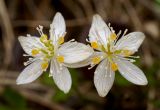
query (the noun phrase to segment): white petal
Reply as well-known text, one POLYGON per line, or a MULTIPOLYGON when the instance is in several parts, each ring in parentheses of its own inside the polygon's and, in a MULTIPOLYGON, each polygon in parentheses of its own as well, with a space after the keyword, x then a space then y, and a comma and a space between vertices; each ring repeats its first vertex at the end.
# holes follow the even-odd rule
POLYGON ((54 43, 56 43, 59 37, 65 36, 64 35, 66 31, 66 27, 64 19, 62 15, 60 14, 62 13, 57 12, 55 16, 51 25, 50 26, 50 36, 51 38, 49 39, 53 40, 54 43))
POLYGON ((118 69, 123 77, 124 77, 129 81, 135 84, 140 85, 147 85, 148 82, 143 72, 141 71, 143 70, 141 70, 136 66, 130 62, 126 60, 122 59, 118 59, 114 61, 117 63, 118 67, 118 69))
POLYGON ((106 46, 108 41, 108 37, 110 36, 111 32, 109 28, 103 20, 99 15, 95 15, 94 14, 93 19, 90 31, 89 32, 89 38, 90 42, 93 42, 98 40, 98 43, 100 43, 106 46))
POLYGON ((71 87, 71 83, 72 83, 70 74, 67 68, 62 65, 59 64, 56 60, 57 59, 52 59, 51 64, 50 71, 53 77, 55 84, 57 85, 59 89, 63 91, 64 93, 68 93, 71 87))
POLYGON ((89 57, 88 59, 85 60, 77 63, 63 63, 63 65, 65 65, 67 67, 73 68, 77 68, 84 67, 90 65, 91 62, 89 61, 91 61, 89 57))
POLYGON ((102 97, 105 97, 108 93, 112 86, 114 81, 115 73, 111 70, 109 62, 108 63, 107 59, 103 61, 98 65, 98 67, 96 69, 94 76, 94 83, 99 95, 102 97))
POLYGON ((134 32, 130 33, 128 35, 124 36, 121 38, 120 37, 120 41, 119 39, 115 46, 116 48, 116 50, 125 49, 132 51, 132 52, 136 52, 142 43, 145 37, 145 35, 141 32, 134 32))
POLYGON ((76 42, 66 42, 68 43, 64 43, 60 48, 59 47, 58 54, 64 56, 64 63, 72 64, 73 63, 77 63, 87 59, 88 58, 92 55, 94 51, 93 50, 90 46, 80 43, 76 42))
POLYGON ((84 67, 90 65, 92 60, 91 60, 94 56, 98 57, 102 57, 101 58, 102 61, 105 57, 103 56, 106 55, 102 52, 95 52, 91 55, 93 56, 91 56, 85 60, 82 61, 77 63, 70 63, 72 64, 68 63, 63 63, 64 65, 71 68, 75 68, 84 67))
POLYGON ((42 48, 43 46, 44 45, 40 42, 39 38, 35 37, 31 37, 29 36, 27 37, 22 36, 18 37, 18 39, 23 49, 27 54, 32 55, 31 51, 32 53, 32 49, 42 48))
POLYGON ((42 68, 41 70, 41 65, 42 61, 40 60, 38 60, 34 62, 28 66, 21 72, 16 81, 17 84, 25 84, 30 83, 37 79, 43 72, 42 68))

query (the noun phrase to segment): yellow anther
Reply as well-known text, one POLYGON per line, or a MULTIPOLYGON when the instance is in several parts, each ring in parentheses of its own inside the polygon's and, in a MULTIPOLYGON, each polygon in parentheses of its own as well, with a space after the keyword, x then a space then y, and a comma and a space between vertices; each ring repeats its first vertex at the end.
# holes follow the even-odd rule
POLYGON ((113 42, 117 37, 115 33, 111 33, 110 38, 113 42))
POLYGON ((48 38, 46 34, 44 34, 40 37, 40 41, 43 43, 46 43, 48 40, 48 38))
POLYGON ((101 58, 99 57, 93 57, 92 60, 93 65, 94 64, 98 64, 101 60, 101 58))
POLYGON ((59 45, 63 43, 64 43, 64 37, 59 37, 58 42, 59 45))
POLYGON ((57 60, 58 62, 63 63, 64 61, 64 57, 62 56, 57 56, 57 60))
POLYGON ((31 54, 32 52, 32 56, 34 56, 38 54, 39 54, 39 50, 37 49, 32 49, 31 54))
POLYGON ((118 69, 118 65, 115 63, 111 63, 111 68, 113 71, 117 71, 118 69))
POLYGON ((92 48, 97 49, 98 47, 98 43, 96 42, 91 42, 91 44, 92 48))
POLYGON ((45 61, 41 64, 41 67, 45 72, 48 67, 48 63, 49 62, 45 61))
POLYGON ((123 51, 123 55, 127 57, 128 56, 132 55, 134 53, 132 51, 128 50, 123 50, 122 53, 123 51))

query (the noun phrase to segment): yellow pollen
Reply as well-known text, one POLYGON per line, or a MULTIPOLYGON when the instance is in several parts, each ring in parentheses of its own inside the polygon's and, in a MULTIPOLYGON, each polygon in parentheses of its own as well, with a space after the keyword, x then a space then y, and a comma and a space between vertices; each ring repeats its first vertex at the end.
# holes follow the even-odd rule
POLYGON ((62 56, 57 56, 57 60, 58 62, 63 63, 64 61, 64 57, 62 56))
POLYGON ((118 69, 118 65, 115 63, 111 63, 111 68, 113 71, 117 71, 118 69))
POLYGON ((38 54, 39 54, 39 50, 37 49, 32 49, 31 54, 32 52, 32 56, 34 56, 38 54))
POLYGON ((101 58, 99 57, 93 57, 92 60, 93 64, 98 64, 101 60, 101 58))
POLYGON ((92 48, 97 49, 98 47, 98 43, 96 42, 91 42, 91 44, 92 48))
POLYGON ((49 62, 45 61, 41 64, 41 67, 45 72, 48 67, 48 63, 49 62))
POLYGON ((64 37, 59 37, 58 42, 59 45, 63 43, 64 43, 64 37))
POLYGON ((127 56, 125 57, 132 55, 134 53, 132 51, 128 50, 124 50, 122 51, 124 55, 125 56, 127 56))
POLYGON ((40 41, 43 43, 46 43, 48 40, 48 38, 46 34, 44 34, 40 37, 40 41))
POLYGON ((115 33, 111 33, 110 38, 113 42, 117 37, 115 33))

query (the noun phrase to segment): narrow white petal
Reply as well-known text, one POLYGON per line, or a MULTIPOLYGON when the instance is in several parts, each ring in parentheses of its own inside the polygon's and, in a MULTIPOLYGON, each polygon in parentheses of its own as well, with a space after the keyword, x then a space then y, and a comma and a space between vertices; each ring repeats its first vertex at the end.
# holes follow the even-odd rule
POLYGON ((141 70, 136 66, 130 62, 126 60, 122 59, 118 59, 114 61, 117 63, 118 67, 118 69, 123 77, 124 77, 129 81, 135 84, 140 85, 147 85, 148 82, 146 77, 142 71, 143 70, 141 70))
POLYGON ((72 83, 70 74, 67 68, 62 65, 59 64, 56 60, 57 59, 52 59, 51 64, 51 66, 50 71, 53 77, 55 83, 58 87, 58 88, 64 92, 64 93, 68 93, 71 87, 71 83, 72 83))
POLYGON ((43 46, 44 45, 40 42, 39 38, 35 37, 31 37, 29 36, 27 37, 22 36, 18 37, 18 39, 23 49, 27 54, 31 55, 32 49, 42 48, 43 46))
POLYGON ((30 83, 37 79, 43 72, 42 68, 41 70, 41 65, 42 61, 40 60, 38 60, 34 62, 28 66, 21 72, 16 81, 17 84, 25 84, 30 83))
POLYGON ((136 52, 142 43, 145 37, 145 35, 141 32, 134 32, 130 33, 128 35, 124 36, 121 38, 120 37, 120 41, 119 39, 115 46, 117 50, 124 49, 131 50, 129 51, 136 52))
POLYGON ((58 39, 58 38, 64 36, 64 35, 66 31, 66 27, 64 19, 62 15, 60 14, 62 13, 57 12, 55 16, 51 25, 50 26, 50 36, 51 38, 49 39, 53 40, 54 44, 58 39))
POLYGON ((64 56, 64 63, 72 64, 73 63, 77 63, 87 59, 88 58, 92 55, 94 51, 93 50, 90 46, 80 43, 76 42, 66 42, 68 43, 64 43, 60 48, 59 47, 58 54, 64 56))
POLYGON ((94 83, 99 95, 102 97, 105 97, 108 93, 112 86, 114 81, 115 73, 111 70, 109 62, 108 63, 107 59, 103 61, 98 65, 98 67, 96 69, 94 76, 94 83))
POLYGON ((108 39, 109 35, 110 37, 111 32, 109 28, 103 20, 99 15, 95 15, 94 14, 93 19, 90 31, 89 32, 89 38, 90 42, 93 42, 98 40, 98 43, 100 43, 104 45, 107 45, 108 39))

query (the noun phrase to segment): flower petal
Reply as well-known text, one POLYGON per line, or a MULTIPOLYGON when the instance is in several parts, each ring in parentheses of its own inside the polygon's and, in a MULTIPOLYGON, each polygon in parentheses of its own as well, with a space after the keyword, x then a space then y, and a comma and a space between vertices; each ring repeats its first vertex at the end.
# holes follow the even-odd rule
POLYGON ((66 27, 64 19, 62 15, 60 14, 62 13, 57 12, 53 20, 51 25, 50 26, 50 36, 51 38, 49 39, 53 40, 53 43, 56 43, 58 39, 58 38, 63 36, 64 37, 66 31, 66 27))
POLYGON ((110 36, 111 32, 109 28, 103 20, 99 15, 94 15, 93 18, 91 28, 89 32, 89 38, 90 42, 97 42, 101 44, 106 46, 108 41, 108 37, 110 36))
POLYGON ((115 73, 111 70, 110 63, 106 60, 108 59, 104 60, 100 63, 96 69, 94 76, 94 83, 99 95, 102 97, 105 97, 108 93, 112 86, 114 81, 115 73))
POLYGON ((37 79, 43 72, 42 68, 41 70, 41 65, 42 61, 40 60, 38 60, 34 62, 28 66, 21 72, 16 81, 17 84, 25 84, 30 83, 37 79))
POLYGON ((94 52, 90 57, 85 60, 82 61, 77 63, 63 63, 63 65, 64 65, 71 68, 75 68, 84 67, 90 65, 92 61, 92 59, 94 56, 99 57, 101 57, 101 60, 105 59, 104 58, 104 53, 102 52, 94 52))
POLYGON ((123 77, 124 77, 129 81, 135 84, 140 85, 147 85, 148 82, 147 79, 142 71, 143 70, 141 70, 136 66, 130 62, 124 59, 118 59, 114 61, 117 63, 118 67, 118 69, 123 77))
POLYGON ((53 77, 55 83, 59 88, 61 90, 65 93, 68 93, 71 87, 71 83, 72 83, 70 74, 67 68, 62 65, 59 64, 56 60, 57 59, 52 59, 51 64, 50 71, 53 77))
POLYGON ((121 38, 120 37, 120 41, 119 39, 115 46, 116 48, 116 50, 124 49, 125 50, 129 50, 133 52, 136 52, 142 43, 145 37, 145 35, 141 32, 134 32, 130 33, 128 35, 124 36, 121 38))
POLYGON ((64 66, 71 68, 77 68, 84 67, 90 65, 90 59, 89 58, 83 61, 77 62, 79 63, 63 63, 64 66))
POLYGON ((88 58, 92 55, 94 51, 93 50, 91 47, 81 43, 75 42, 66 42, 68 43, 64 43, 60 48, 59 47, 58 54, 64 57, 64 63, 72 64, 73 63, 77 63, 87 59, 88 58))
POLYGON ((28 36, 28 37, 21 36, 19 37, 18 38, 18 39, 23 49, 27 54, 32 55, 32 49, 42 48, 43 46, 44 45, 40 42, 39 38, 35 37, 28 36))

